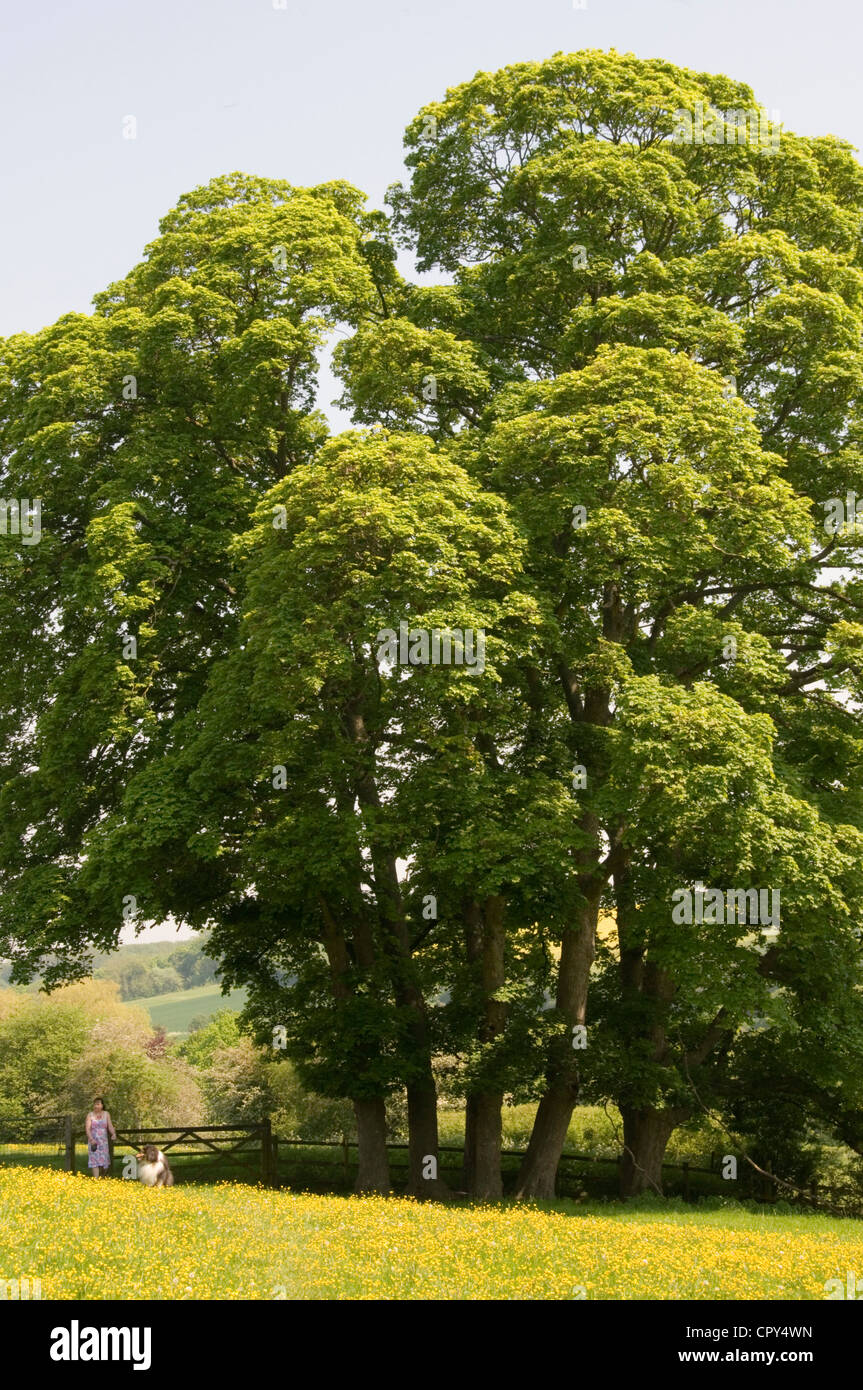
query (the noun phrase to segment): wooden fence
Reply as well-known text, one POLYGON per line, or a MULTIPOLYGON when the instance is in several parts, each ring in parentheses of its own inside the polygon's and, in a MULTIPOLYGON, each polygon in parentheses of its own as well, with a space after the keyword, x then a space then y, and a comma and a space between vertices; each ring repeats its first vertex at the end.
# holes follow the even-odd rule
POLYGON ((0 1163, 4 1154, 11 1155, 22 1145, 31 1145, 39 1149, 53 1150, 55 1156, 59 1156, 64 1152, 67 1115, 36 1116, 29 1114, 12 1116, 8 1115, 0 1115, 0 1163))
MULTIPOLYGON (((142 1127, 116 1126, 116 1141, 110 1141, 112 1168, 116 1149, 125 1149, 131 1153, 140 1151, 144 1144, 152 1142, 173 1159, 181 1159, 183 1176, 205 1175, 217 1166, 245 1179, 275 1185, 277 1178, 271 1124, 268 1119, 254 1124, 142 1127)), ((23 1159, 58 1163, 65 1171, 87 1170, 87 1143, 85 1127, 74 1116, 66 1116, 0 1115, 0 1164, 23 1159)))
MULTIPOLYGON (((276 1179, 271 1123, 269 1119, 253 1124, 146 1128, 138 1127, 115 1127, 116 1141, 110 1143, 112 1164, 116 1148, 124 1147, 135 1153, 148 1143, 155 1143, 168 1158, 195 1159, 197 1163, 184 1162, 182 1169, 185 1176, 198 1169, 206 1175, 208 1168, 227 1166, 246 1178, 251 1174, 266 1185, 275 1185, 276 1179)), ((68 1171, 77 1171, 77 1145, 83 1142, 86 1155, 86 1132, 73 1128, 72 1117, 66 1117, 65 1161, 64 1166, 68 1171)))
MULTIPOLYGON (((153 1142, 172 1159, 182 1160, 178 1168, 179 1179, 213 1180, 216 1169, 269 1186, 321 1186, 337 1190, 351 1189, 356 1170, 357 1143, 345 1134, 340 1141, 314 1141, 274 1136, 269 1120, 250 1124, 147 1128, 118 1126, 116 1145, 111 1144, 113 1161, 115 1148, 138 1152, 146 1142, 153 1142)), ((0 1165, 23 1147, 36 1159, 58 1162, 69 1172, 86 1166, 86 1133, 71 1115, 0 1117, 0 1165)), ((705 1186, 697 1175, 718 1178, 721 1166, 721 1154, 713 1153, 708 1167, 687 1162, 663 1164, 663 1181, 688 1200, 705 1186)), ((616 1188, 615 1172, 621 1157, 602 1157, 566 1151, 560 1156, 559 1189, 563 1195, 579 1186, 578 1166, 605 1166, 610 1188, 616 1188)), ((723 1183, 717 1191, 774 1202, 787 1196, 771 1177, 757 1178, 741 1166, 742 1183, 723 1183)), ((863 1202, 852 1192, 814 1185, 796 1201, 818 1206, 826 1202, 853 1216, 863 1216, 863 1202)), ((463 1158, 462 1147, 442 1145, 438 1149, 441 1174, 459 1175, 463 1158)), ((407 1144, 387 1144, 395 1180, 407 1175, 407 1144)), ((525 1156, 525 1150, 504 1148, 501 1155, 504 1167, 512 1176, 514 1165, 525 1156)))
MULTIPOLYGON (((296 1166, 305 1170, 314 1168, 323 1173, 322 1180, 330 1186, 343 1187, 350 1185, 355 1164, 351 1156, 358 1146, 345 1135, 341 1141, 308 1141, 273 1136, 274 1160, 277 1173, 282 1151, 286 1149, 309 1151, 324 1150, 332 1152, 332 1157, 318 1159, 305 1156, 298 1159, 296 1166)), ((719 1166, 703 1167, 685 1161, 679 1164, 663 1164, 663 1172, 675 1172, 681 1175, 683 1195, 687 1201, 691 1195, 691 1174, 719 1175, 719 1166)), ((566 1165, 597 1164, 614 1169, 621 1161, 620 1157, 599 1157, 564 1151, 560 1159, 559 1178, 567 1178, 566 1165)), ((448 1154, 456 1156, 451 1163, 440 1162, 440 1170, 453 1172, 462 1168, 464 1148, 457 1146, 440 1145, 437 1152, 441 1156, 448 1154)), ((526 1155, 526 1150, 503 1148, 500 1159, 522 1160, 526 1155)), ((407 1154, 409 1146, 405 1143, 387 1143, 388 1154, 407 1154)), ((393 1171, 406 1170, 406 1164, 392 1163, 393 1171)), ((284 1166, 289 1170, 291 1165, 290 1157, 284 1166)))
MULTIPOLYGON (((357 1146, 346 1134, 340 1141, 313 1141, 273 1136, 270 1120, 252 1124, 170 1127, 116 1127, 117 1142, 111 1144, 112 1168, 116 1149, 138 1152, 146 1142, 154 1142, 171 1159, 182 1159, 178 1172, 184 1177, 206 1177, 213 1168, 228 1168, 237 1175, 273 1186, 291 1183, 293 1176, 307 1181, 312 1173, 326 1187, 351 1188, 355 1171, 357 1146)), ((27 1117, 0 1125, 0 1141, 6 1129, 19 1141, 53 1139, 58 1158, 61 1152, 66 1171, 86 1170, 86 1131, 73 1117, 69 1116, 27 1117)), ((561 1155, 560 1176, 565 1183, 574 1165, 597 1164, 612 1168, 620 1160, 566 1152, 561 1155)), ((443 1145, 438 1149, 441 1169, 453 1173, 462 1168, 463 1148, 443 1145)), ((682 1175, 683 1195, 690 1198, 690 1174, 715 1173, 716 1169, 685 1164, 663 1166, 682 1175)), ((406 1172, 406 1164, 397 1160, 408 1152, 408 1144, 394 1143, 386 1145, 393 1160, 393 1177, 406 1172)), ((515 1162, 524 1157, 525 1150, 503 1149, 502 1160, 515 1162)), ((0 1164, 4 1159, 0 1144, 0 1164)))
MULTIPOLYGON (((757 1174, 740 1160, 737 1182, 721 1180, 723 1153, 715 1150, 710 1156, 709 1167, 686 1161, 662 1163, 664 1196, 680 1195, 685 1201, 696 1200, 699 1195, 724 1196, 753 1199, 769 1205, 784 1200, 805 1208, 823 1208, 834 1214, 857 1218, 863 1217, 863 1195, 852 1189, 813 1183, 795 1195, 784 1190, 768 1165, 764 1175, 757 1174), (701 1177, 715 1180, 713 1185, 701 1181, 701 1177)), ((317 1173, 316 1185, 338 1190, 350 1189, 356 1169, 356 1143, 344 1135, 341 1141, 311 1141, 273 1137, 275 1171, 282 1167, 289 1183, 292 1167, 297 1176, 317 1173), (327 1158, 308 1157, 310 1151, 325 1150, 327 1158), (286 1161, 281 1162, 282 1150, 288 1150, 286 1161), (295 1161, 290 1156, 291 1150, 298 1155, 295 1161)), ((564 1150, 559 1161, 557 1195, 566 1196, 584 1188, 577 1168, 582 1165, 598 1165, 606 1169, 607 1195, 617 1195, 619 1188, 618 1170, 622 1159, 620 1155, 600 1157, 564 1150)), ((463 1158, 462 1147, 441 1145, 439 1171, 460 1181, 463 1158), (449 1163, 443 1155, 453 1155, 449 1163)), ((505 1192, 507 1177, 513 1178, 527 1150, 503 1148, 501 1152, 505 1192)), ((407 1164, 393 1161, 391 1167, 393 1179, 407 1178, 407 1164)), ((408 1153, 408 1144, 391 1143, 386 1146, 390 1156, 408 1153)))

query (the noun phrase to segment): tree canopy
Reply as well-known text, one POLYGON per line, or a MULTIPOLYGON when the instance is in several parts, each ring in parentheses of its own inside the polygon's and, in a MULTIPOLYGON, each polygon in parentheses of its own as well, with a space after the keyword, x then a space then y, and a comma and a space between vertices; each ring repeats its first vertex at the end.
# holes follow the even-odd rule
POLYGON ((623 1114, 623 1190, 661 1185, 661 1156, 674 1125, 705 1107, 768 1134, 770 1105, 757 1069, 769 1065, 815 1121, 859 1146, 853 1111, 863 1086, 860 950, 863 590, 854 491, 860 476, 863 375, 863 171, 847 141, 764 129, 755 94, 742 83, 628 55, 589 51, 479 74, 420 111, 405 133, 407 180, 392 187, 384 214, 344 182, 306 189, 234 173, 184 196, 129 277, 96 297, 94 311, 0 343, 0 447, 6 496, 41 497, 43 539, 0 552, 0 611, 17 655, 0 680, 0 945, 22 979, 41 968, 49 985, 80 976, 126 923, 173 917, 204 929, 226 983, 249 986, 248 1029, 288 1054, 311 1089, 354 1104, 362 1189, 387 1190, 386 1104, 398 1092, 407 1096, 412 1192, 439 1196, 436 1081, 444 1068, 466 1098, 465 1188, 480 1197, 500 1196, 501 1103, 516 1093, 539 1102, 518 1192, 548 1197, 577 1099, 614 1098, 623 1114), (317 404, 317 362, 332 329, 344 332, 334 360, 356 428, 332 438, 317 404), (681 111, 756 113, 729 142, 681 137, 681 111), (394 267, 398 242, 448 284, 412 285, 394 267))

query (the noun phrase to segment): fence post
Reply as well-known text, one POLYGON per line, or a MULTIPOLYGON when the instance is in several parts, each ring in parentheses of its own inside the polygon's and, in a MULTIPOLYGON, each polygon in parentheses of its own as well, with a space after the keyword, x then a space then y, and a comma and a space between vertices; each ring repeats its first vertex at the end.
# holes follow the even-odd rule
POLYGON ((261 1160, 262 1180, 265 1185, 272 1185, 273 1176, 272 1167, 272 1144, 271 1121, 267 1117, 262 1123, 261 1132, 261 1160))
POLYGON ((64 1141, 65 1145, 64 1170, 75 1173, 75 1143, 73 1129, 73 1116, 66 1114, 64 1121, 64 1141))
POLYGON ((684 1181, 684 1200, 688 1201, 690 1197, 690 1179, 689 1168, 690 1166, 688 1161, 683 1161, 682 1166, 684 1181))
POLYGON ((342 1142, 343 1151, 344 1173, 346 1185, 350 1180, 350 1157, 349 1142, 347 1133, 343 1131, 342 1142))

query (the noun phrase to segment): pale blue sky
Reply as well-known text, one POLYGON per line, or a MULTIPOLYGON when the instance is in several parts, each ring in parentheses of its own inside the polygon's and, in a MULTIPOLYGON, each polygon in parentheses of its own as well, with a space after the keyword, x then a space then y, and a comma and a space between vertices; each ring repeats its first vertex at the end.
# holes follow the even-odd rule
POLYGON ((748 80, 762 103, 801 133, 837 133, 863 147, 858 71, 863 34, 860 0, 590 0, 582 11, 569 0, 290 0, 283 9, 261 0, 4 0, 0 22, 0 137, 4 194, 0 233, 0 334, 38 329, 68 310, 87 310, 93 292, 126 273, 156 233, 158 220, 184 191, 232 169, 309 184, 343 176, 380 205, 386 186, 401 175, 401 131, 418 108, 477 71, 584 47, 615 48, 748 80), (123 117, 137 117, 137 139, 122 139, 123 117))
MULTIPOLYGON (((381 206, 386 185, 401 176, 402 130, 421 105, 482 69, 547 57, 555 51, 611 47, 749 81, 759 101, 791 128, 807 134, 836 133, 863 147, 859 68, 863 31, 860 0, 588 0, 583 11, 567 0, 288 0, 284 10, 262 0, 4 0, 0 21, 0 144, 2 148, 3 214, 0 218, 0 335, 38 329, 68 310, 87 311, 94 292, 127 272, 156 233, 158 220, 183 192, 233 169, 304 185, 345 177, 381 206), (123 139, 123 120, 133 114, 138 138, 123 139)), ((325 378, 320 402, 325 409, 336 388, 325 378)))

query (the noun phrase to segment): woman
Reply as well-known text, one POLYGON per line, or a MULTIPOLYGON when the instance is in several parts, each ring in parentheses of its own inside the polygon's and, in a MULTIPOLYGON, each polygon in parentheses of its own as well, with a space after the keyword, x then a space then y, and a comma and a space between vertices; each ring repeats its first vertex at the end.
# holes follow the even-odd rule
POLYGON ((92 1171, 94 1177, 100 1177, 108 1174, 111 1159, 108 1141, 108 1133, 115 1142, 116 1134, 109 1112, 105 1110, 103 1097, 97 1097, 93 1103, 93 1109, 87 1116, 85 1125, 88 1144, 88 1166, 92 1171))

